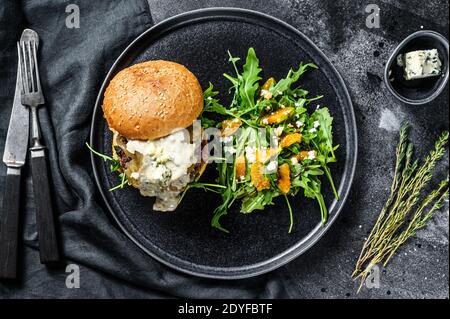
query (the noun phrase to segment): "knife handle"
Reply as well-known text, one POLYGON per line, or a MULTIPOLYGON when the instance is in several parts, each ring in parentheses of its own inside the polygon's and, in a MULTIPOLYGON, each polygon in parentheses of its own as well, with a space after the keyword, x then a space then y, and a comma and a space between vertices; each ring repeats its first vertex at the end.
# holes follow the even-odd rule
POLYGON ((34 195, 36 207, 36 219, 39 242, 40 260, 42 264, 53 263, 59 261, 59 256, 54 218, 50 193, 50 189, 45 151, 44 147, 31 147, 31 163, 34 195))
POLYGON ((16 168, 8 167, 7 172, 5 186, 5 191, 3 201, 3 208, 0 217, 0 278, 5 279, 13 279, 16 277, 17 263, 19 219, 20 182, 21 180, 21 168, 16 168))

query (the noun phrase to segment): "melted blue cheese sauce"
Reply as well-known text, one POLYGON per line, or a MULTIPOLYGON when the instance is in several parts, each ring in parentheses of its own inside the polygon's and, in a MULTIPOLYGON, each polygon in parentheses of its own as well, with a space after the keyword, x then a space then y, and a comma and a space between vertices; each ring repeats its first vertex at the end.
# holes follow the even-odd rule
POLYGON ((155 140, 149 141, 129 140, 126 145, 127 151, 132 154, 140 153, 142 156, 142 163, 138 171, 132 172, 131 177, 137 181, 140 192, 143 196, 153 196, 157 198, 152 209, 160 211, 172 211, 176 209, 178 202, 179 195, 192 180, 189 170, 195 163, 195 153, 196 145, 191 143, 187 134, 183 131, 178 131, 168 136, 155 140))

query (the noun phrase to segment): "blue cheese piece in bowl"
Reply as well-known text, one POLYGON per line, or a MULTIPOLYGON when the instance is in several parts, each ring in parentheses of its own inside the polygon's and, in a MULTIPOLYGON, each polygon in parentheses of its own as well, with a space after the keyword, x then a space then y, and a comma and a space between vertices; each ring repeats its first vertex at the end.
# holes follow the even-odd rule
POLYGON ((441 74, 442 63, 439 58, 439 55, 437 49, 432 49, 430 50, 420 50, 408 52, 397 56, 397 63, 399 67, 404 67, 404 78, 407 80, 412 80, 426 78, 436 76, 441 74))
POLYGON ((420 30, 410 35, 400 42, 391 54, 386 64, 384 72, 384 80, 386 87, 390 93, 401 102, 412 105, 422 105, 430 102, 442 93, 446 87, 449 77, 449 47, 448 40, 443 36, 437 32, 426 30, 420 30))

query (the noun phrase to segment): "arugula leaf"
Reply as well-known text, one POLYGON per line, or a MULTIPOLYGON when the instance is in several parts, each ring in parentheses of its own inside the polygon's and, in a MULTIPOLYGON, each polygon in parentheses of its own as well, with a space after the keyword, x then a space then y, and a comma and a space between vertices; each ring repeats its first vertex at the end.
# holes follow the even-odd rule
POLYGON ((128 185, 128 179, 125 174, 125 173, 121 172, 122 168, 122 166, 119 160, 115 158, 101 153, 95 150, 87 143, 86 144, 86 145, 91 152, 95 155, 101 158, 105 161, 107 161, 111 162, 110 169, 111 172, 120 172, 119 176, 121 180, 121 183, 116 186, 112 187, 109 191, 112 191, 123 188, 126 185, 128 185))
POLYGON ((214 98, 214 97, 218 95, 220 93, 218 91, 214 91, 213 83, 209 83, 209 87, 205 90, 203 94, 204 100, 204 108, 203 112, 214 112, 222 115, 226 115, 228 114, 228 110, 221 104, 220 104, 218 99, 214 98))
POLYGON ((223 203, 215 209, 213 213, 213 217, 211 221, 211 226, 216 228, 227 233, 229 233, 229 231, 221 226, 220 221, 219 221, 222 216, 227 214, 228 205, 232 199, 232 194, 230 189, 226 189, 222 194, 223 203))
POLYGON ((249 48, 246 60, 246 62, 243 67, 242 80, 242 85, 239 86, 239 93, 241 98, 242 104, 239 108, 243 108, 247 107, 250 108, 254 108, 255 104, 255 94, 259 87, 257 82, 262 78, 258 76, 262 70, 259 66, 259 61, 253 48, 249 48))
POLYGON ((86 142, 85 144, 90 151, 95 155, 96 155, 101 158, 105 161, 113 161, 115 160, 111 157, 104 154, 100 153, 95 150, 86 142))
POLYGON ((235 70, 237 76, 238 76, 239 78, 240 74, 238 70, 237 65, 236 63, 241 59, 238 57, 234 57, 232 56, 230 51, 228 50, 227 52, 229 56, 229 57, 228 61, 231 62, 235 70))
POLYGON ((120 180, 121 178, 121 183, 116 186, 109 189, 110 192, 114 191, 118 189, 122 189, 124 186, 128 185, 128 179, 125 174, 126 173, 121 173, 120 175, 119 173, 120 180))
POLYGON ((228 50, 229 60, 232 64, 236 73, 236 78, 228 74, 224 74, 224 77, 228 79, 233 85, 231 89, 234 90, 234 94, 230 109, 235 106, 238 108, 240 116, 255 109, 255 96, 259 86, 258 82, 260 79, 259 74, 262 70, 259 66, 259 61, 253 48, 249 48, 247 55, 245 64, 243 66, 243 71, 241 74, 239 71, 236 64, 239 60, 239 58, 235 57, 234 58, 228 50))
POLYGON ((322 224, 325 224, 328 218, 328 210, 324 201, 323 196, 321 192, 321 183, 317 176, 311 175, 310 176, 302 175, 298 183, 300 187, 304 188, 304 193, 305 197, 309 198, 316 199, 319 204, 321 215, 322 224))
POLYGON ((332 127, 333 119, 330 114, 327 107, 317 109, 312 115, 312 118, 316 120, 319 124, 317 133, 316 138, 313 139, 313 142, 319 152, 318 159, 321 164, 330 183, 333 191, 333 193, 336 199, 339 199, 339 195, 335 186, 328 164, 337 161, 334 151, 338 146, 333 146, 333 140, 332 127))
MULTIPOLYGON (((273 97, 275 97, 284 93, 285 91, 290 90, 291 86, 292 85, 299 80, 300 76, 304 73, 305 73, 308 68, 313 68, 317 69, 317 65, 310 63, 306 64, 300 63, 300 65, 297 71, 290 69, 286 77, 277 82, 274 86, 273 86, 268 90, 272 93, 273 97)), ((302 93, 302 95, 306 95, 304 94, 302 93)))
POLYGON ((243 199, 241 207, 241 212, 244 213, 250 213, 254 211, 255 210, 262 210, 264 209, 266 204, 265 199, 265 195, 263 192, 259 192, 255 197, 250 197, 248 196, 243 199))
POLYGON ((331 154, 331 159, 335 159, 333 143, 332 131, 332 127, 333 119, 330 114, 327 107, 317 109, 313 114, 313 117, 316 118, 319 123, 318 132, 318 136, 321 143, 325 143, 325 151, 326 155, 331 154))

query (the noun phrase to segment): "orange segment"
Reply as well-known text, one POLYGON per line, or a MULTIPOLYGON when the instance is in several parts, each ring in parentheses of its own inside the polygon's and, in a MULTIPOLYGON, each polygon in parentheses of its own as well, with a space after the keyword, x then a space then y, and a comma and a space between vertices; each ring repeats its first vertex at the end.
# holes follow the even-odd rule
POLYGON ((260 96, 267 100, 268 100, 272 98, 273 94, 269 91, 270 87, 276 83, 275 79, 272 77, 265 82, 261 89, 260 96))
POLYGON ((246 160, 244 155, 240 155, 236 160, 236 177, 238 181, 239 181, 245 178, 246 174, 246 160))
POLYGON ((289 191, 291 186, 290 175, 290 169, 289 164, 285 163, 279 167, 278 172, 278 186, 281 191, 283 194, 287 194, 289 191))
POLYGON ((236 132, 238 128, 242 125, 242 121, 238 118, 237 118, 230 120, 226 120, 222 121, 222 128, 221 133, 223 137, 225 137, 230 136, 236 132))
POLYGON ((269 149, 265 148, 266 149, 260 149, 256 150, 256 161, 263 163, 267 162, 268 160, 277 155, 279 151, 278 149, 270 148, 269 149))
POLYGON ((287 135, 282 138, 279 146, 283 148, 288 147, 295 143, 300 143, 302 140, 302 135, 299 133, 293 133, 288 135, 287 135))
POLYGON ((314 150, 310 151, 301 151, 298 155, 297 153, 296 157, 299 161, 303 161, 307 159, 315 159, 317 155, 317 152, 314 150))
POLYGON ((293 107, 284 107, 286 108, 281 108, 278 110, 262 118, 261 123, 263 125, 277 124, 281 123, 285 121, 294 114, 295 110, 293 107))
POLYGON ((264 175, 264 166, 261 162, 256 162, 251 165, 251 179, 252 183, 256 188, 259 191, 270 188, 270 182, 268 178, 264 175))
POLYGON ((272 85, 276 84, 276 80, 272 77, 270 77, 263 85, 261 89, 264 90, 269 90, 272 85))

